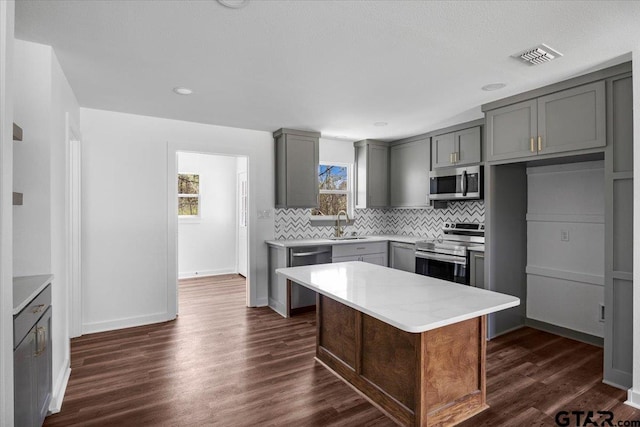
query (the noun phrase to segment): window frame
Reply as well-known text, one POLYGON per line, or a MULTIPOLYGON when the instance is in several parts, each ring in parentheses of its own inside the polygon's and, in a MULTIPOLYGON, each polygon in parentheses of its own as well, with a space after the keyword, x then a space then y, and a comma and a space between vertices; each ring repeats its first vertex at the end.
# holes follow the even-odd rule
MULTIPOLYGON (((354 206, 353 197, 354 199, 353 190, 354 187, 353 182, 353 164, 349 163, 326 161, 320 161, 317 167, 324 166, 332 166, 345 167, 347 171, 347 190, 323 190, 319 189, 319 196, 322 194, 346 194, 347 198, 347 212, 352 223, 354 219, 354 206)), ((313 208, 312 208, 309 215, 311 221, 318 222, 329 221, 333 223, 337 220, 337 215, 313 215, 313 208)), ((316 169, 316 178, 318 173, 316 169)))
POLYGON ((190 172, 178 172, 177 177, 177 182, 179 186, 180 175, 198 175, 198 194, 187 194, 179 193, 177 194, 178 198, 178 219, 183 222, 199 222, 202 217, 202 206, 201 202, 202 184, 201 179, 202 175, 200 173, 190 172), (179 202, 180 198, 197 198, 197 203, 198 215, 181 215, 179 212, 179 202))

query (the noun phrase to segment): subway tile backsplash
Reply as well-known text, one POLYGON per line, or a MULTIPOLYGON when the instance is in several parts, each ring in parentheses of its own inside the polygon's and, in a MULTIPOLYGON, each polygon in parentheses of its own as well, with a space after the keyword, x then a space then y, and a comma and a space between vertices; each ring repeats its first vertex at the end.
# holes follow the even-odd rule
MULTIPOLYGON (((419 236, 433 236, 438 234, 444 222, 484 222, 485 214, 484 200, 479 201, 449 202, 447 209, 356 209, 354 224, 346 227, 345 231, 349 233, 354 232, 359 235, 384 234, 419 236)), ((310 220, 310 209, 275 209, 275 239, 327 238, 333 236, 335 231, 335 226, 312 226, 310 220)))

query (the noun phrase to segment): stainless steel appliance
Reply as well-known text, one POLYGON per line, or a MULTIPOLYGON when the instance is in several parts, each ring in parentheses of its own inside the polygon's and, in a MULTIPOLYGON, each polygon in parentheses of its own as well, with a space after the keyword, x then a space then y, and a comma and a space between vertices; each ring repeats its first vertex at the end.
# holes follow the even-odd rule
POLYGON ((477 199, 482 198, 483 180, 483 170, 481 166, 469 166, 471 167, 445 168, 436 169, 430 172, 430 191, 429 198, 432 200, 454 200, 477 199))
MULTIPOLYGON (((299 247, 291 248, 289 254, 289 261, 288 266, 292 267, 299 266, 311 265, 328 263, 332 262, 332 246, 313 246, 311 247, 299 247)), ((315 307, 316 297, 316 292, 293 282, 291 287, 290 304, 291 310, 301 312, 309 308, 315 307)))
POLYGON ((473 246, 484 245, 484 223, 458 223, 446 222, 442 229, 442 235, 436 239, 420 241, 416 242, 416 273, 453 282, 469 285, 469 258, 468 249, 473 246))

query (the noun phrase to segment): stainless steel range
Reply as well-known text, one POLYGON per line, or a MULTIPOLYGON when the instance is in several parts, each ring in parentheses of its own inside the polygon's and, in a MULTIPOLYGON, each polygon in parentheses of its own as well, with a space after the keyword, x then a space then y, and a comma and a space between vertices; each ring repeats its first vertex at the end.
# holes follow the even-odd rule
POLYGON ((441 236, 435 239, 420 241, 416 242, 416 273, 458 283, 469 285, 469 256, 468 251, 470 247, 484 245, 484 223, 456 223, 446 222, 443 227, 441 236))

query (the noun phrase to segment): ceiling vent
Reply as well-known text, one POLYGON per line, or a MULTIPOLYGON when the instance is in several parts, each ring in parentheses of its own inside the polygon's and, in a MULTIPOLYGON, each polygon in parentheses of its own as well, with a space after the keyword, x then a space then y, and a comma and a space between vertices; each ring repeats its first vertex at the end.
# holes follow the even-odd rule
POLYGON ((536 65, 544 63, 549 62, 563 55, 555 50, 544 44, 540 45, 532 48, 520 53, 513 55, 513 57, 521 61, 530 65, 536 65))

